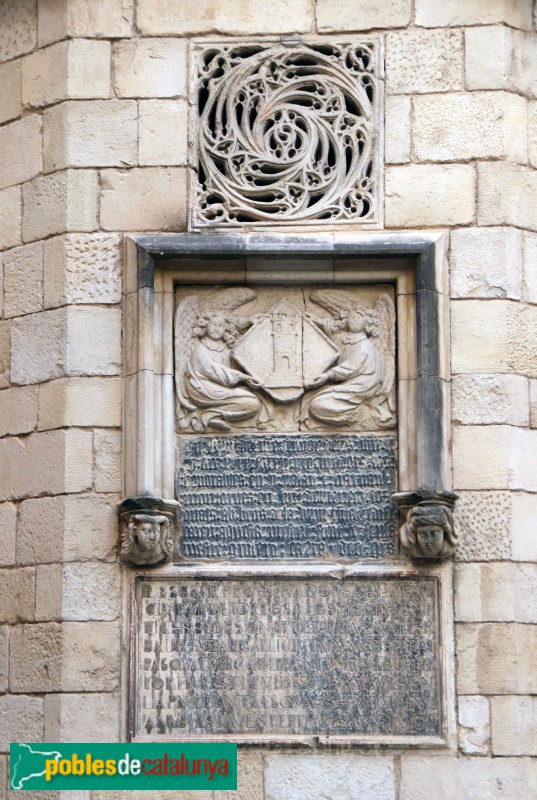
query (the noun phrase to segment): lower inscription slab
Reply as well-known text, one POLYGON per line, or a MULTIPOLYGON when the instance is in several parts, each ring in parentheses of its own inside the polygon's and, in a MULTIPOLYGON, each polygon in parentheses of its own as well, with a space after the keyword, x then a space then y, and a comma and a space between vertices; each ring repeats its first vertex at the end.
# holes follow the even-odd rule
POLYGON ((174 739, 223 736, 238 738, 306 736, 357 737, 363 736, 440 737, 441 731, 437 580, 425 577, 351 577, 338 578, 322 577, 292 577, 140 579, 137 583, 137 648, 134 667, 135 707, 134 735, 139 738, 174 739))
POLYGON ((177 495, 182 505, 181 555, 186 558, 237 560, 241 559, 312 558, 330 554, 342 559, 362 559, 393 558, 396 552, 396 514, 390 497, 395 490, 396 470, 395 440, 393 436, 347 434, 327 436, 302 435, 220 436, 180 436, 177 495))

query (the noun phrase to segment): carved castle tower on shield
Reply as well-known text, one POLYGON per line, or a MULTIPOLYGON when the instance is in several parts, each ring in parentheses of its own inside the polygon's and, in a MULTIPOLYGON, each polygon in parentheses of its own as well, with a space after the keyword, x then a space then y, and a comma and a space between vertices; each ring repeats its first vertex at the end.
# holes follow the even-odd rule
POLYGON ((270 315, 272 327, 273 359, 273 368, 266 386, 285 387, 293 387, 302 386, 302 314, 290 304, 284 301, 274 307, 270 315))

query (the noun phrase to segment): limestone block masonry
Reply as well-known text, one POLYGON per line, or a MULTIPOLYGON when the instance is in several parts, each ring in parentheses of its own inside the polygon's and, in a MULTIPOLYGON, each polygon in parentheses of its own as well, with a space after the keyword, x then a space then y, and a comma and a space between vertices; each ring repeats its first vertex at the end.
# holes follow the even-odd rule
MULTIPOLYGON (((312 599, 296 597, 297 625, 322 663, 324 631, 332 627, 338 669, 312 667, 302 652, 269 654, 280 673, 256 671, 259 685, 246 687, 236 713, 243 729, 292 729, 293 745, 239 747, 239 800, 476 800, 537 800, 536 692, 537 453, 537 9, 533 0, 263 0, 0 0, 0 787, 0 800, 8 798, 8 742, 182 738, 141 701, 161 689, 133 691, 144 672, 137 620, 152 621, 142 587, 213 590, 204 624, 226 626, 243 602, 250 631, 242 634, 247 653, 277 642, 277 619, 250 590, 277 598, 309 582, 312 599), (340 320, 339 313, 310 299, 319 292, 343 291, 372 313, 379 296, 388 294, 395 310, 394 411, 385 392, 376 419, 392 414, 396 424, 381 429, 356 418, 349 430, 333 424, 344 386, 333 373, 316 386, 266 386, 273 393, 305 391, 287 405, 254 383, 274 383, 265 371, 258 375, 247 344, 264 347, 269 314, 281 302, 296 307, 320 354, 341 351, 320 373, 341 370, 343 348, 368 347, 305 318, 340 320), (275 475, 255 454, 229 454, 230 443, 275 437, 270 459, 281 458, 281 436, 291 440, 354 438, 395 443, 394 492, 414 496, 399 508, 379 496, 376 544, 366 538, 363 506, 339 504, 343 492, 376 492, 376 487, 331 486, 331 514, 304 516, 300 494, 320 489, 287 485, 279 473, 271 495, 241 507, 241 519, 225 522, 229 540, 220 538, 218 515, 237 513, 221 503, 251 474, 258 484, 275 475), (224 419, 223 408, 175 365, 174 318, 182 301, 236 288, 257 292, 255 301, 225 312, 248 323, 231 346, 212 355, 252 380, 238 382, 242 420, 224 419), (309 529, 312 558, 278 557, 277 523, 249 517, 284 513, 277 493, 293 493, 294 530, 309 529), (304 723, 313 685, 332 730, 355 741, 320 744, 304 723), (344 592, 347 629, 332 623, 328 603, 335 591, 344 592), (361 683, 336 711, 328 699, 341 697, 338 676, 361 683), (262 400, 276 408, 272 431, 257 428, 262 400), (385 649, 401 624, 414 651, 385 649), (204 414, 233 428, 196 430, 189 423, 204 414), (403 586, 412 586, 414 604, 388 606, 403 586), (363 727, 372 707, 384 709, 374 732, 363 727), (276 713, 267 706, 262 680, 272 681, 276 713), (437 509, 424 522, 419 540, 419 503, 437 509), (378 642, 384 642, 386 670, 373 663, 378 642), (375 624, 361 626, 357 593, 375 624), (195 453, 198 440, 216 443, 210 456, 195 453), (341 556, 350 545, 381 557, 341 556), (303 669, 309 686, 283 687, 303 669), (214 560, 234 545, 239 555, 219 564, 214 560), (404 741, 385 739, 395 720, 404 741), (201 491, 197 481, 233 483, 201 491), (456 536, 455 552, 443 560, 443 548, 456 536), (267 558, 243 557, 247 545, 267 558), (121 519, 117 505, 135 498, 121 519), (235 152, 230 132, 244 137, 235 152), (318 606, 319 630, 310 630, 318 606)), ((222 687, 202 688, 197 670, 198 709, 186 720, 194 730, 204 726, 203 708, 222 709, 222 687)), ((299 452, 300 475, 319 483, 324 469, 299 452)), ((202 664, 207 680, 249 678, 222 663, 218 673, 202 664)), ((287 648, 294 621, 285 609, 281 623, 287 648)), ((357 483, 357 474, 343 464, 339 482, 357 483)), ((386 358, 368 334, 372 364, 386 358)), ((208 339, 188 328, 199 356, 208 339)), ((82 793, 75 800, 108 800, 104 792, 82 793)), ((173 670, 182 698, 187 671, 173 670)), ((145 796, 119 792, 113 800, 145 800, 145 796)), ((228 726, 225 703, 217 724, 228 726)))

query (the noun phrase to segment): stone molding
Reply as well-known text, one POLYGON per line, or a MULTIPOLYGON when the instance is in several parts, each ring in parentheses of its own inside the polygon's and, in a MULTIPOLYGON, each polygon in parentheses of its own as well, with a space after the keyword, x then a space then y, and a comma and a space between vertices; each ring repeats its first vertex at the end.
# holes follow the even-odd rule
POLYGON ((408 233, 306 234, 253 233, 146 235, 127 238, 127 273, 124 297, 126 386, 125 407, 125 496, 150 495, 173 499, 175 476, 174 426, 175 405, 173 340, 174 289, 175 285, 304 285, 327 286, 385 282, 395 284, 399 349, 397 362, 399 423, 399 491, 411 491, 415 486, 450 487, 448 316, 447 268, 445 259, 446 237, 441 231, 408 233))

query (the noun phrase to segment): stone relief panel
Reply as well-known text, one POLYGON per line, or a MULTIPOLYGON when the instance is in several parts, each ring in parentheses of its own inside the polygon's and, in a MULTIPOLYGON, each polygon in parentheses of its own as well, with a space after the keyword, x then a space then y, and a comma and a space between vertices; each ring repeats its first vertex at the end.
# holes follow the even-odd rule
POLYGON ((324 288, 323 289, 291 287, 285 289, 236 287, 212 290, 178 289, 175 322, 175 376, 178 430, 182 433, 205 433, 245 431, 290 432, 357 432, 390 430, 396 426, 395 389, 395 311, 391 288, 374 287, 324 288))
POLYGON ((374 36, 364 41, 349 43, 287 41, 275 43, 198 43, 194 48, 195 95, 192 134, 197 143, 197 182, 193 204, 193 227, 242 225, 246 224, 281 225, 327 222, 363 224, 371 227, 379 223, 379 158, 381 90, 379 41, 374 36))

